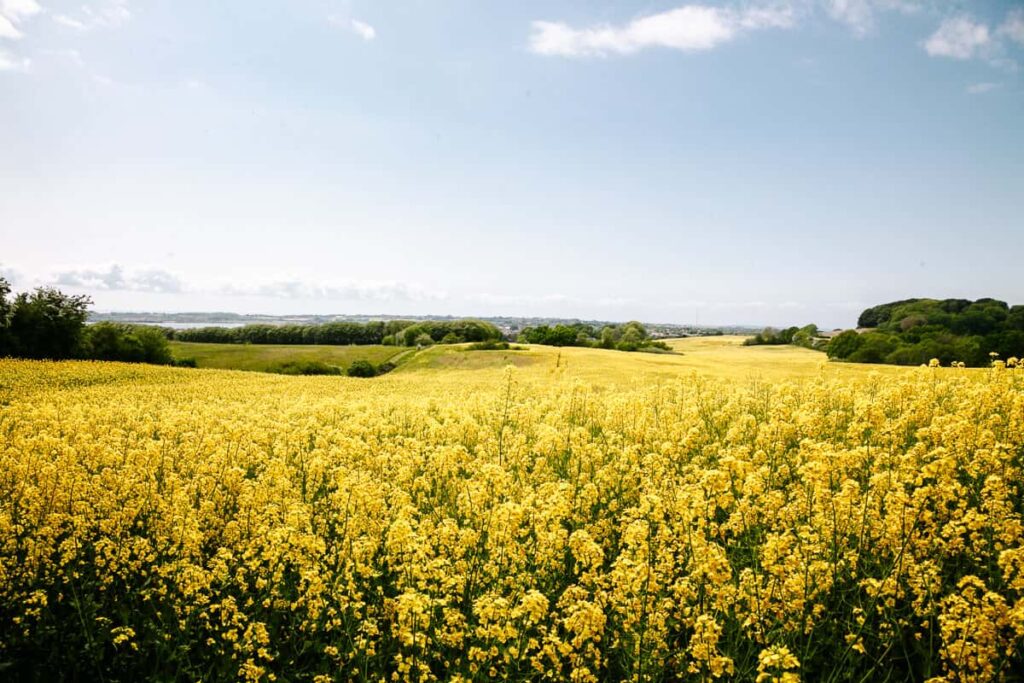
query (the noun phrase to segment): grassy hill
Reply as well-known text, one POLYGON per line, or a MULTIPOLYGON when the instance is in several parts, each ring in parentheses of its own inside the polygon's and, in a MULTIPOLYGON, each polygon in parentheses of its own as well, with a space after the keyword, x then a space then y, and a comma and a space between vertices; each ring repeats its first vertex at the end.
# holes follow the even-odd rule
POLYGON ((318 361, 345 369, 355 360, 368 360, 376 366, 408 350, 392 346, 370 345, 331 346, 327 345, 269 345, 198 343, 171 341, 170 345, 175 359, 194 358, 199 368, 228 369, 258 371, 267 371, 273 366, 290 361, 318 361))

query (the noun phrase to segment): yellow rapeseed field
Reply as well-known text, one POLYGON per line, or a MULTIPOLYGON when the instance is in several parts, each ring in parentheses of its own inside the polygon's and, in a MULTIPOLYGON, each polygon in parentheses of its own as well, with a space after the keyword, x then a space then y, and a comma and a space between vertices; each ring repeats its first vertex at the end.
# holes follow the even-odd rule
POLYGON ((1024 669, 1024 370, 1004 365, 985 371, 934 368, 876 370, 824 364, 821 354, 773 355, 724 341, 706 349, 680 341, 681 357, 577 349, 488 352, 425 351, 399 372, 372 380, 161 368, 111 363, 0 361, 0 678, 24 680, 464 681, 468 680, 671 681, 1010 680, 1024 669), (715 354, 723 371, 708 372, 715 354))

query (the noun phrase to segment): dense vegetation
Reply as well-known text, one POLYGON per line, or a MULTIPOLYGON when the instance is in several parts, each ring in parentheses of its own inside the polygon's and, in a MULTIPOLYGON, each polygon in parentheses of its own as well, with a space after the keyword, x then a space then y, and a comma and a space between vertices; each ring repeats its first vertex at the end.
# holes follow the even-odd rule
POLYGON ((531 354, 573 358, 555 372, 547 362, 512 371, 406 373, 371 382, 94 363, 0 362, 0 679, 15 681, 450 681, 699 682, 722 681, 1013 681, 1024 671, 1024 369, 888 368, 886 378, 838 363, 803 382, 723 381, 685 371, 673 378, 662 373, 684 356, 659 359, 660 372, 645 383, 637 371, 655 359, 538 347, 531 354), (605 382, 595 387, 575 374, 589 358, 605 382))
POLYGON ((528 327, 520 332, 518 340, 527 343, 555 346, 569 346, 601 348, 628 351, 650 350, 655 351, 669 351, 670 349, 665 342, 651 338, 646 328, 639 322, 631 321, 621 325, 606 325, 598 331, 592 326, 583 323, 571 324, 544 325, 535 327, 528 327))
POLYGON ((32 292, 22 292, 11 298, 12 291, 8 282, 0 278, 0 357, 8 356, 35 359, 90 359, 161 364, 169 364, 173 362, 165 331, 160 328, 105 322, 94 325, 85 325, 91 300, 86 296, 65 294, 53 288, 38 288, 32 292))
POLYGON ((794 345, 814 349, 818 349, 824 347, 824 341, 818 337, 819 331, 817 325, 811 324, 799 328, 794 326, 779 330, 769 327, 744 341, 744 345, 748 346, 763 345, 794 345))
POLYGON ((396 333, 390 338, 386 336, 381 343, 403 346, 421 346, 436 343, 449 344, 469 342, 497 341, 503 338, 500 330, 493 324, 477 320, 468 319, 452 321, 422 321, 408 326, 396 333))
POLYGON ((414 324, 413 321, 396 321, 373 321, 365 323, 351 322, 338 322, 304 325, 287 325, 253 324, 237 327, 206 327, 174 331, 174 339, 187 342, 218 343, 341 345, 362 345, 381 344, 385 336, 393 335, 414 324))
POLYGON ((174 331, 174 339, 187 342, 222 343, 338 345, 388 345, 411 346, 438 343, 457 343, 501 339, 501 332, 492 324, 476 320, 428 321, 392 320, 388 321, 352 322, 338 322, 304 325, 280 325, 256 324, 233 328, 219 327, 207 327, 174 331))
POLYGON ((1008 306, 1005 302, 985 297, 976 301, 961 299, 910 299, 888 303, 867 309, 859 317, 858 324, 862 331, 847 331, 833 338, 826 349, 829 357, 848 361, 910 365, 925 364, 936 358, 942 364, 961 362, 970 367, 981 367, 989 364, 994 354, 1001 358, 1024 356, 1024 305, 1008 306))

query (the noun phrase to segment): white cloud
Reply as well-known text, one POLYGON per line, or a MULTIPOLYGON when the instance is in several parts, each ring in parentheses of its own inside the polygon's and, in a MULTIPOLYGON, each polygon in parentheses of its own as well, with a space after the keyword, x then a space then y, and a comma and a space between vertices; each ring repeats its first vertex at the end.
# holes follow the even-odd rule
POLYGON ((64 14, 57 14, 52 17, 55 22, 63 26, 79 31, 85 31, 89 30, 89 26, 84 22, 64 14))
POLYGON ((31 60, 27 58, 20 58, 6 51, 0 50, 0 72, 4 71, 21 72, 27 72, 31 65, 31 60))
POLYGON ((1008 13, 1006 18, 997 30, 997 34, 1008 38, 1024 46, 1024 9, 1017 8, 1008 13))
POLYGON ((351 25, 353 30, 366 41, 371 41, 375 39, 376 35, 376 31, 373 26, 359 20, 353 19, 351 25))
POLYGON ((128 291, 158 293, 178 293, 184 290, 181 280, 177 276, 160 269, 143 269, 126 272, 120 265, 114 264, 105 269, 85 268, 60 271, 51 276, 50 283, 56 285, 108 291, 128 291))
POLYGON ((0 37, 12 40, 19 40, 23 35, 19 27, 22 21, 40 12, 42 7, 34 0, 0 0, 0 37))
POLYGON ((988 26, 975 22, 965 15, 946 19, 925 43, 923 47, 929 55, 946 57, 963 60, 970 59, 984 50, 991 42, 991 37, 988 26))
POLYGON ((661 47, 685 51, 708 50, 734 39, 743 32, 771 28, 789 28, 795 24, 795 12, 790 5, 776 5, 748 8, 741 10, 701 5, 686 5, 668 11, 636 19, 622 26, 604 24, 578 29, 561 22, 533 21, 529 43, 530 50, 538 54, 577 57, 600 56, 611 54, 630 54, 649 47, 661 47))
POLYGON ((829 15, 835 20, 847 24, 856 35, 862 36, 867 34, 874 26, 874 11, 870 0, 826 0, 826 9, 829 15))
POLYGON ((983 94, 999 88, 1003 84, 996 82, 979 82, 967 86, 966 92, 970 94, 983 94))
POLYGON ((0 13, 12 21, 17 22, 25 18, 35 15, 41 11, 41 6, 34 0, 0 0, 0 13))
POLYGON ((13 21, 12 21, 0 13, 0 38, 5 38, 13 40, 16 40, 21 38, 23 34, 18 30, 13 21))
POLYGON ((350 18, 346 15, 328 15, 328 21, 333 25, 360 36, 363 40, 368 42, 374 40, 377 34, 375 28, 371 25, 361 20, 350 18))

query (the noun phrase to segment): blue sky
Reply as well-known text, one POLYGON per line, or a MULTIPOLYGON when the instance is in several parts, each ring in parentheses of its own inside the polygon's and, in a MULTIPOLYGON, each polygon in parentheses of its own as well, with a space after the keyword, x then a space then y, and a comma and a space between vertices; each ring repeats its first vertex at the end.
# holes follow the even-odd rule
POLYGON ((851 325, 864 306, 908 296, 997 297, 1024 304, 1020 248, 1024 225, 1024 6, 1019 2, 928 2, 924 0, 803 0, 733 3, 417 0, 248 2, 0 0, 0 272, 21 289, 45 283, 92 294, 98 310, 505 314, 713 323, 851 325))

